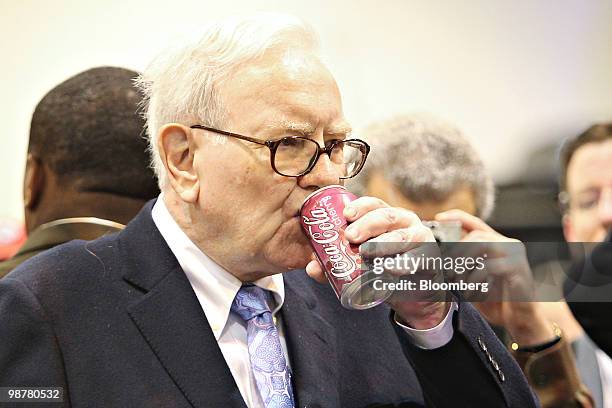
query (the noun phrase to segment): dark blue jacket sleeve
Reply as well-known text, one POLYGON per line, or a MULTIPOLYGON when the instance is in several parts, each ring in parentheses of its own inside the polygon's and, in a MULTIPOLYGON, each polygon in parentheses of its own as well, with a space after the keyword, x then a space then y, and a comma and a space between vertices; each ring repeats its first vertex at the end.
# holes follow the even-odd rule
POLYGON ((528 384, 519 366, 473 306, 466 302, 459 302, 459 310, 455 313, 453 322, 454 334, 450 342, 444 346, 433 350, 425 350, 413 345, 404 330, 396 324, 394 325, 404 351, 415 370, 420 383, 428 406, 437 408, 444 407, 513 407, 520 408, 539 407, 537 399, 528 384))
MULTIPOLYGON (((0 280, 0 387, 62 387, 64 404, 48 405, 53 407, 64 406, 69 406, 68 397, 68 391, 61 353, 53 328, 38 300, 26 286, 18 280, 7 277, 0 280)), ((41 407, 47 404, 36 403, 41 407)), ((14 406, 25 406, 21 403, 14 406)))

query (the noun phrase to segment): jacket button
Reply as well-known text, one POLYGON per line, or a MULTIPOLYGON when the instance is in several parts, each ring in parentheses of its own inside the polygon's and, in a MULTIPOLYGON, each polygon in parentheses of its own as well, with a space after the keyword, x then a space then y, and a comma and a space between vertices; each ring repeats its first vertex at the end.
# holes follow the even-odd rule
POLYGON ((482 336, 478 336, 477 341, 479 345, 479 346, 482 350, 486 352, 487 350, 486 344, 484 342, 481 337, 482 336))
POLYGON ((497 362, 493 359, 491 359, 491 363, 497 372, 498 370, 499 372, 499 366, 497 362))

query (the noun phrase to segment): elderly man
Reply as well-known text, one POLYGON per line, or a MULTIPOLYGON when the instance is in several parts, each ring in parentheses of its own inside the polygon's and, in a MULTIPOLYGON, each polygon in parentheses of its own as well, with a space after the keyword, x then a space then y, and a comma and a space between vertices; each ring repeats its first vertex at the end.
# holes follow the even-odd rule
MULTIPOLYGON (((299 207, 306 196, 319 187, 336 184, 354 175, 366 158, 359 139, 348 143, 350 127, 344 118, 339 91, 334 80, 316 53, 315 35, 296 18, 261 13, 249 18, 232 19, 210 28, 200 42, 158 62, 146 71, 141 82, 148 94, 148 127, 156 170, 163 191, 160 199, 149 204, 120 234, 90 242, 73 242, 24 264, 0 283, 0 329, 4 340, 0 346, 0 386, 58 386, 64 389, 66 401, 75 406, 251 407, 494 406, 529 407, 538 406, 520 370, 473 308, 452 296, 448 302, 394 302, 392 310, 386 306, 360 312, 342 309, 328 285, 317 285, 301 268, 320 280, 321 268, 312 258, 312 250, 299 226, 299 207)), ((410 211, 390 207, 378 199, 363 197, 346 208, 345 215, 352 223, 346 234, 355 245, 374 238, 393 240, 433 241, 432 235, 410 211)))
MULTIPOLYGON (((433 117, 421 115, 398 115, 372 124, 362 132, 366 142, 378 147, 372 153, 360 174, 348 183, 349 188, 361 194, 371 195, 385 200, 388 204, 412 209, 422 219, 461 222, 466 240, 475 239, 493 242, 509 240, 496 232, 480 219, 487 219, 493 208, 494 189, 493 182, 477 152, 457 128, 433 117)), ((544 407, 574 406, 591 407, 594 402, 580 379, 586 383, 594 395, 597 406, 603 406, 602 382, 606 378, 600 372, 595 359, 595 348, 582 331, 564 302, 506 302, 504 313, 500 313, 501 302, 483 302, 474 304, 492 324, 505 328, 515 349, 511 351, 520 363, 544 407), (552 327, 555 322, 564 332, 560 340, 552 327), (570 343, 579 357, 577 367, 570 343)))
POLYGON ((48 249, 74 239, 90 240, 119 230, 138 213, 145 203, 159 194, 154 174, 147 165, 146 140, 142 137, 144 121, 137 111, 141 96, 133 83, 139 73, 118 67, 97 67, 77 74, 53 88, 38 104, 32 117, 24 181, 24 210, 28 239, 13 258, 0 264, 0 278, 24 261, 48 249))

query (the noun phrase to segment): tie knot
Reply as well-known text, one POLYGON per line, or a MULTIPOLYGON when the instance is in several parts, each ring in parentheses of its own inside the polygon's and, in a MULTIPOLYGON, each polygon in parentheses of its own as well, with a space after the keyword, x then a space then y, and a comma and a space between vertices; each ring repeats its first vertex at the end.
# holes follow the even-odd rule
POLYGON ((254 285, 243 285, 236 295, 230 310, 239 315, 243 320, 247 321, 266 312, 271 312, 267 302, 270 296, 270 292, 254 285))

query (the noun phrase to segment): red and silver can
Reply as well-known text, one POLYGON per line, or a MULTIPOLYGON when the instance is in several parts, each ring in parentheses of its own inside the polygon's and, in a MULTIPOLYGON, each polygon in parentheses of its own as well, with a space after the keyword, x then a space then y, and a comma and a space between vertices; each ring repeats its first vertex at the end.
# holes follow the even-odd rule
POLYGON ((374 281, 387 280, 385 276, 368 271, 359 254, 359 250, 350 245, 343 234, 348 222, 343 215, 343 211, 346 205, 358 197, 339 185, 329 185, 314 192, 307 197, 301 207, 301 224, 313 247, 327 278, 344 308, 352 309, 365 309, 373 307, 383 302, 392 295, 392 290, 374 290, 374 281))

